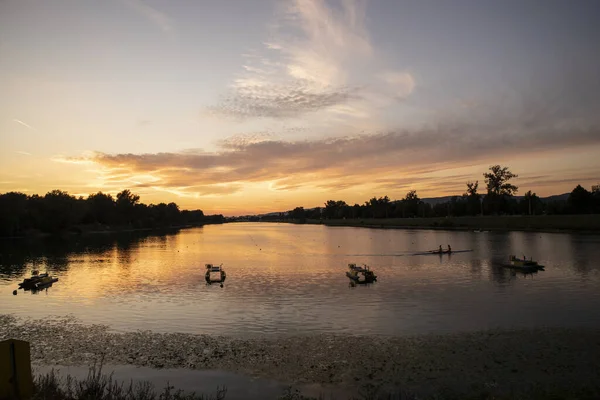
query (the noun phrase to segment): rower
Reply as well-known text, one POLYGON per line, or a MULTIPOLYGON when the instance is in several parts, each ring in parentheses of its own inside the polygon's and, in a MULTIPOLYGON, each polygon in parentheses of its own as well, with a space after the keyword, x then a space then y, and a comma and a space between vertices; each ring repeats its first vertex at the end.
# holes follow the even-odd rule
POLYGON ((439 252, 440 254, 443 253, 442 246, 441 244, 439 247, 439 252))
POLYGON ((448 253, 451 253, 451 247, 448 243, 448 253))

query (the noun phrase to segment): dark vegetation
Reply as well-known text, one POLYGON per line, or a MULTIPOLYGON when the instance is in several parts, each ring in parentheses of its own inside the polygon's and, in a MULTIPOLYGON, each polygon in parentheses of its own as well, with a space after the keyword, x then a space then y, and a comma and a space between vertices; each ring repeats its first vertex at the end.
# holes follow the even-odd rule
MULTIPOLYGON (((64 379, 58 376, 53 370, 45 375, 37 376, 34 381, 34 394, 31 400, 210 400, 225 400, 227 391, 225 387, 217 387, 215 395, 204 395, 193 393, 186 393, 169 385, 158 393, 150 382, 139 382, 126 384, 117 381, 110 375, 103 374, 101 368, 91 367, 86 379, 78 380, 68 376, 64 379)), ((462 393, 454 393, 450 390, 432 396, 422 397, 403 391, 390 392, 374 385, 367 385, 361 389, 351 398, 358 400, 414 400, 418 398, 436 400, 526 400, 570 399, 585 400, 598 399, 599 391, 597 385, 585 390, 566 390, 559 388, 534 386, 524 393, 511 393, 507 395, 492 394, 493 388, 474 388, 472 393, 466 395, 462 393)), ((323 400, 336 398, 320 396, 318 398, 305 396, 299 391, 290 387, 284 391, 278 400, 323 400)))
POLYGON ((64 380, 56 374, 53 370, 44 375, 37 376, 34 381, 34 394, 31 400, 210 400, 224 400, 227 392, 226 388, 217 388, 215 396, 198 395, 194 393, 186 393, 171 386, 167 385, 162 391, 157 393, 151 382, 142 382, 123 384, 113 379, 112 375, 102 374, 102 366, 98 367, 92 366, 86 379, 78 380, 68 376, 64 380))
POLYGON ((53 234, 61 232, 82 233, 92 231, 101 231, 143 229, 194 226, 210 223, 220 223, 224 221, 223 215, 205 216, 202 210, 180 210, 176 203, 164 203, 147 205, 139 202, 140 197, 125 189, 115 197, 101 192, 90 195, 86 198, 73 196, 64 191, 54 190, 43 196, 31 195, 15 192, 0 194, 0 237, 20 236, 38 232, 53 234))
POLYGON ((579 185, 574 188, 566 200, 551 198, 544 200, 531 191, 527 191, 522 197, 516 197, 519 188, 511 183, 512 179, 518 177, 506 167, 496 165, 490 167, 488 172, 483 174, 486 187, 485 193, 480 193, 479 181, 466 183, 466 192, 460 196, 454 196, 448 201, 430 204, 420 199, 415 190, 410 190, 402 200, 391 200, 388 196, 374 197, 362 204, 349 205, 345 201, 328 200, 324 206, 311 209, 299 207, 284 213, 274 213, 265 216, 250 218, 252 220, 284 220, 302 222, 309 220, 350 219, 433 218, 476 216, 526 215, 530 216, 549 215, 600 214, 600 185, 593 186, 591 192, 579 185))

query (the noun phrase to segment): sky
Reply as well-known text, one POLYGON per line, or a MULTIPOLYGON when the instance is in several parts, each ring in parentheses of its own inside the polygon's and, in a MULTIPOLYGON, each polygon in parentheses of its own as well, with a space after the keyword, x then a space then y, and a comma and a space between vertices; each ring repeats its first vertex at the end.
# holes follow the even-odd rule
POLYGON ((594 0, 567 1, 507 0, 225 0, 0 0, 0 192, 16 191, 42 195, 56 188, 82 197, 100 191, 114 195, 125 188, 139 194, 143 203, 176 202, 183 209, 201 209, 210 214, 241 215, 319 206, 330 199, 361 203, 376 195, 399 199, 414 188, 421 198, 463 194, 467 181, 484 180, 482 175, 493 164, 507 165, 519 177, 514 180, 521 194, 531 190, 541 196, 570 192, 578 183, 589 189, 600 181, 600 35, 600 3, 594 0))

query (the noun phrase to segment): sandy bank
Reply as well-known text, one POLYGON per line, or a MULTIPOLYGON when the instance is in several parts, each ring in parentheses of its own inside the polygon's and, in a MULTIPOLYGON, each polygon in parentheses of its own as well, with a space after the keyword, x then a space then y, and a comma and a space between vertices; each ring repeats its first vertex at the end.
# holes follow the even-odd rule
POLYGON ((89 365, 103 353, 107 364, 125 364, 158 368, 218 369, 273 379, 290 384, 313 383, 338 386, 359 387, 370 384, 393 388, 401 388, 424 394, 442 391, 462 392, 485 389, 500 394, 509 394, 514 391, 525 391, 537 385, 574 390, 578 388, 599 388, 598 373, 600 369, 600 329, 543 329, 512 331, 491 331, 459 334, 385 338, 320 335, 247 340, 203 335, 163 334, 150 332, 112 333, 106 327, 82 325, 73 319, 23 320, 0 314, 0 339, 13 338, 31 341, 32 345, 32 361, 37 364, 56 365, 89 365))

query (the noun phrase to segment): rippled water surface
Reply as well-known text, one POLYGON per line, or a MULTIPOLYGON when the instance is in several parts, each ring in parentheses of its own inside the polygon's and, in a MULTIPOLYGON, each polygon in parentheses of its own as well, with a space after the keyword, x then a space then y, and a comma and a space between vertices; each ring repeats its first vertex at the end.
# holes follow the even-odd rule
POLYGON ((255 336, 274 334, 305 334, 319 332, 388 335, 475 330, 498 327, 563 326, 600 326, 600 235, 511 232, 507 233, 374 229, 262 223, 233 223, 222 225, 213 225, 161 235, 153 234, 104 235, 77 239, 15 240, 0 241, 0 312, 35 318, 60 315, 73 315, 86 323, 106 324, 119 331, 145 329, 160 331, 255 336), (36 293, 19 291, 16 297, 11 293, 34 267, 60 277, 59 281, 46 290, 36 293), (546 270, 532 275, 514 274, 497 266, 511 254, 532 256, 546 266, 546 270), (378 282, 372 285, 351 287, 344 273, 349 262, 370 264, 378 276, 378 282), (205 285, 204 264, 208 262, 222 264, 228 275, 224 287, 205 285), (435 248, 441 245, 474 251, 441 256, 412 254, 435 248))

